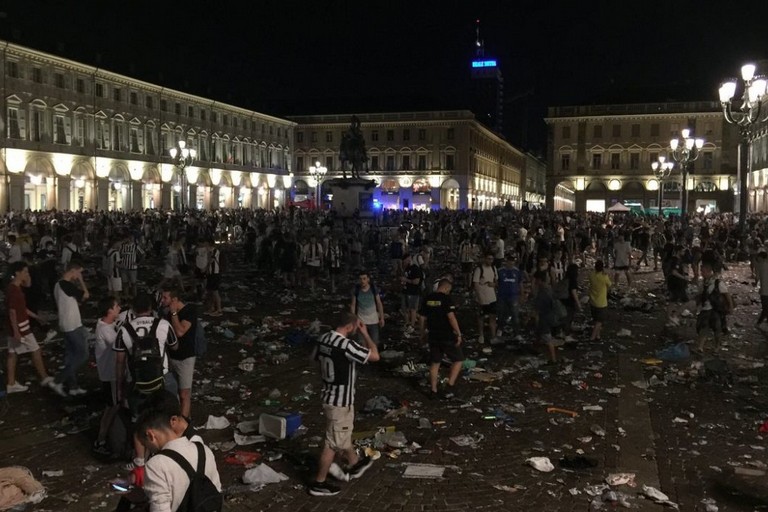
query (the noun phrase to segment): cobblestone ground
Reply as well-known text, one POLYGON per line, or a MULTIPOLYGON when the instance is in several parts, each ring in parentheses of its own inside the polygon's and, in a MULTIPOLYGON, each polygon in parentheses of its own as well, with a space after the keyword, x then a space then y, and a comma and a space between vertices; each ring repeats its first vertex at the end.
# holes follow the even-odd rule
MULTIPOLYGON (((267 464, 289 480, 257 490, 240 483, 245 468, 228 464, 222 445, 233 440, 233 428, 200 431, 214 451, 227 495, 226 510, 346 510, 363 511, 492 510, 590 510, 589 487, 601 484, 609 473, 635 472, 638 487, 616 486, 634 510, 660 510, 664 507, 640 497, 642 483, 658 488, 683 510, 707 510, 703 499, 713 499, 721 511, 757 510, 768 506, 764 477, 735 474, 736 467, 762 471, 765 460, 765 443, 757 429, 764 420, 766 369, 756 368, 763 359, 766 337, 752 326, 758 308, 750 299, 757 297, 746 279, 748 267, 736 265, 724 277, 736 294, 739 306, 733 316, 728 348, 720 353, 731 371, 731 377, 715 378, 692 377, 690 368, 700 357, 674 364, 649 365, 642 361, 669 343, 694 337, 693 319, 674 331, 665 330, 660 274, 643 269, 631 294, 619 287, 604 341, 598 343, 581 342, 561 349, 562 365, 546 368, 531 344, 507 344, 484 354, 476 344, 467 346, 468 355, 485 371, 466 375, 455 400, 432 402, 425 397, 424 375, 404 376, 396 371, 409 359, 418 363, 424 354, 416 339, 402 337, 395 294, 385 295, 385 308, 393 314, 383 332, 389 348, 405 352, 405 359, 372 365, 362 370, 358 385, 356 431, 368 438, 381 427, 393 427, 407 438, 407 448, 382 450, 383 455, 361 479, 343 485, 337 497, 315 498, 307 495, 304 484, 312 475, 324 423, 318 396, 319 376, 308 357, 308 346, 292 347, 285 343, 285 335, 307 320, 329 321, 347 302, 345 295, 309 294, 304 289, 287 301, 277 278, 255 273, 233 262, 225 281, 225 305, 238 308, 207 326, 210 353, 196 370, 193 409, 194 425, 204 425, 208 415, 227 416, 232 423, 257 418, 260 413, 287 410, 301 413, 307 432, 298 438, 236 448, 283 457, 267 464), (367 400, 381 395, 408 406, 394 417, 360 411, 367 400), (404 478, 409 463, 440 465, 445 467, 441 480, 404 478), (582 455, 596 464, 592 469, 569 469, 558 464, 561 458, 582 455), (529 457, 548 457, 556 468, 551 473, 540 472, 525 464, 529 457), (625 295, 651 304, 651 311, 628 311, 618 300, 625 295), (237 364, 248 356, 257 360, 253 372, 241 371, 237 364), (280 391, 279 405, 261 405, 274 388, 280 391), (474 435, 475 446, 459 446, 452 437, 474 435), (265 323, 273 327, 261 330, 252 342, 240 337, 265 323), (577 412, 577 417, 546 410, 553 406, 577 412), (468 379, 485 373, 498 378, 487 382, 468 379), (419 430, 419 418, 428 418, 434 427, 419 430), (274 364, 278 353, 289 354, 287 362, 274 364), (630 329, 630 336, 618 336, 619 329, 630 329)), ((108 488, 108 481, 122 474, 120 462, 102 463, 91 457, 90 446, 100 411, 95 397, 60 400, 33 384, 33 391, 8 397, 8 410, 0 419, 0 451, 4 465, 26 465, 48 487, 48 498, 31 510, 113 510, 118 497, 108 488), (63 470, 63 476, 42 476, 49 470, 63 470)), ((458 291, 464 303, 459 314, 464 333, 474 333, 469 300, 458 291)), ((60 340, 43 345, 51 369, 61 363, 60 340)), ((96 391, 95 368, 88 369, 89 387, 96 391)), ((19 368, 24 378, 33 374, 26 361, 19 368)), ((156 270, 145 269, 150 282, 156 270)))

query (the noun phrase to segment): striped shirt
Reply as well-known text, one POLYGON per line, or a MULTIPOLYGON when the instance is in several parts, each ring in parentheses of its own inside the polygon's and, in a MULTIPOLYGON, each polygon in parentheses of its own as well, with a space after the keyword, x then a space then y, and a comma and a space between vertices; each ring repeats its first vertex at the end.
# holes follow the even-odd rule
POLYGON ((122 244, 120 251, 122 262, 122 268, 128 270, 137 270, 137 254, 139 253, 144 254, 143 250, 133 241, 129 241, 122 244))
POLYGON ((327 260, 331 268, 341 268, 341 251, 339 246, 330 246, 328 249, 327 260))
POLYGON ((116 249, 112 248, 114 249, 110 249, 107 255, 107 266, 108 274, 110 278, 120 278, 120 265, 121 259, 120 252, 116 249))
POLYGON ((323 386, 321 396, 324 404, 340 407, 350 407, 354 405, 354 401, 356 374, 356 364, 366 364, 370 351, 356 342, 347 338, 335 331, 330 331, 322 336, 318 342, 316 357, 320 365, 320 369, 323 386))

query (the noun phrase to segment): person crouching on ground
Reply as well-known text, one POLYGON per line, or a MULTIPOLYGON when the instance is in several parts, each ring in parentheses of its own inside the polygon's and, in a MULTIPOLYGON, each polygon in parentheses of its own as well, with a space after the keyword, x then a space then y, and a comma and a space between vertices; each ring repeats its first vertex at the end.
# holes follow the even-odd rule
POLYGON ((324 334, 320 339, 313 352, 313 356, 319 363, 323 387, 321 394, 324 412, 327 422, 325 443, 319 459, 319 466, 315 481, 309 484, 308 491, 312 496, 332 496, 339 493, 341 489, 325 481, 329 472, 337 479, 346 481, 360 477, 369 469, 373 461, 369 456, 359 457, 352 442, 356 372, 357 365, 380 360, 378 349, 368 334, 366 327, 355 314, 345 310, 340 316, 336 329, 324 334), (334 461, 336 453, 342 453, 349 464, 347 471, 343 471, 334 461), (364 336, 365 346, 359 344, 352 339, 358 331, 364 336))

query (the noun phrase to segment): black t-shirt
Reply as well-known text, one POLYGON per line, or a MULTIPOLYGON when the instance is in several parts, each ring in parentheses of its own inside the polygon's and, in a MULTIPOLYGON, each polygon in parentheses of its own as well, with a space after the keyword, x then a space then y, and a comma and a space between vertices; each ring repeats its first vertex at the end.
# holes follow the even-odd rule
MULTIPOLYGON (((180 360, 195 356, 195 333, 197 325, 197 315, 193 305, 187 304, 178 312, 178 318, 179 322, 189 321, 192 324, 185 334, 178 338, 179 345, 177 351, 169 350, 168 354, 171 359, 180 360)), ((173 325, 172 319, 169 316, 168 320, 173 325)))
POLYGON ((450 296, 441 292, 434 292, 429 294, 423 302, 419 313, 426 318, 427 327, 429 331, 429 337, 430 341, 439 342, 454 342, 456 337, 448 320, 448 314, 454 312, 456 308, 450 296))
POLYGON ((419 266, 415 264, 412 264, 406 268, 404 272, 404 276, 408 281, 412 280, 419 279, 418 283, 414 284, 409 282, 405 286, 405 291, 406 295, 418 295, 421 293, 424 276, 423 272, 419 266))

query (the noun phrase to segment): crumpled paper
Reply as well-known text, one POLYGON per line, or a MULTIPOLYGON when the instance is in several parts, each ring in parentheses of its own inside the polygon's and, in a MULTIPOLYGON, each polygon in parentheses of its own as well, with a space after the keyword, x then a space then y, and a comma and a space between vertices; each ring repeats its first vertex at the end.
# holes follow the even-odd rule
POLYGON ((541 472, 550 472, 554 470, 554 466, 553 465, 548 457, 530 457, 532 458, 526 459, 526 463, 531 466, 535 469, 541 472))
POLYGON ((218 416, 209 415, 206 424, 202 427, 209 430, 224 429, 230 426, 230 422, 226 417, 222 416, 218 416))
POLYGON ((247 470, 242 477, 243 483, 250 485, 264 485, 274 483, 278 483, 289 479, 285 474, 277 472, 267 465, 265 464, 261 464, 253 468, 247 470))

